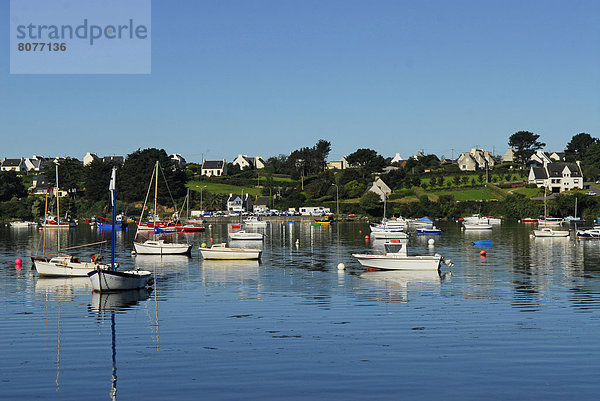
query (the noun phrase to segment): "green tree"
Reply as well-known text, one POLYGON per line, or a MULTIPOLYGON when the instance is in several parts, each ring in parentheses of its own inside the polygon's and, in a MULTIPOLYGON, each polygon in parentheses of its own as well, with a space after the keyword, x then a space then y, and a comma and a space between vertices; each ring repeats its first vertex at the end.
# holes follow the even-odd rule
POLYGON ((461 180, 460 177, 461 176, 455 175, 453 178, 453 182, 455 186, 458 186, 459 185, 461 180))
MULTIPOLYGON (((83 164, 76 159, 70 158, 62 159, 58 164, 58 172, 59 188, 62 190, 66 190, 70 197, 73 197, 77 191, 81 191, 85 187, 84 176, 84 171, 83 164)), ((49 184, 56 187, 56 163, 48 163, 43 167, 42 172, 47 179, 49 184)))
POLYGON ((383 209, 383 205, 381 199, 379 195, 371 191, 367 191, 366 193, 361 196, 359 203, 362 209, 367 213, 371 215, 376 216, 382 215, 383 209))
POLYGON ((589 148, 593 145, 598 143, 598 138, 595 138, 590 135, 586 133, 580 133, 573 136, 571 140, 567 145, 565 152, 566 156, 569 161, 582 160, 585 156, 589 148))
POLYGON ((26 194, 26 188, 24 187, 22 178, 13 171, 7 171, 5 172, 0 172, 0 201, 7 201, 13 198, 23 198, 26 194))
POLYGON ((385 167, 385 159, 375 151, 370 149, 365 148, 361 148, 346 157, 347 162, 352 166, 354 166, 360 169, 361 175, 363 178, 367 175, 380 171, 385 167))
MULTIPOLYGON (((108 191, 113 163, 105 163, 100 160, 95 160, 84 168, 85 192, 85 198, 91 201, 107 200, 108 204, 109 191, 108 191)), ((119 171, 117 173, 117 182, 121 179, 119 171)))
POLYGON ((344 187, 347 191, 350 198, 355 198, 359 197, 364 193, 365 189, 365 185, 361 183, 359 183, 356 179, 345 184, 344 187))
POLYGON ((121 196, 119 197, 128 202, 142 201, 145 199, 148 189, 149 183, 154 171, 156 161, 158 160, 160 166, 159 173, 158 197, 161 204, 171 206, 171 194, 174 199, 179 199, 184 197, 186 193, 186 175, 184 171, 175 167, 173 162, 167 154, 164 149, 148 148, 150 149, 138 150, 128 155, 121 170, 120 177, 117 181, 117 189, 121 196))
POLYGON ((540 136, 528 131, 519 131, 509 137, 508 145, 515 149, 515 157, 517 162, 524 165, 531 156, 536 150, 540 149, 546 145, 538 140, 540 136))

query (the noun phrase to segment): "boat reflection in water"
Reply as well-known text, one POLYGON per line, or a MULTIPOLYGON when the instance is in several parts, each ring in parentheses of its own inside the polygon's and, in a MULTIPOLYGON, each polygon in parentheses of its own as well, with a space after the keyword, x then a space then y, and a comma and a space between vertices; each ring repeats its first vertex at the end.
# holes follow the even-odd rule
POLYGON ((117 311, 130 309, 141 301, 147 300, 150 296, 152 289, 146 288, 140 288, 142 289, 127 290, 119 292, 103 293, 93 291, 90 303, 90 309, 96 312, 117 311))
POLYGON ((239 284, 246 284, 253 281, 258 282, 260 278, 259 274, 260 264, 258 260, 203 260, 201 264, 201 270, 202 282, 206 285, 239 284))
POLYGON ((236 248, 257 249, 262 249, 263 247, 263 243, 262 241, 250 240, 246 240, 230 239, 229 242, 229 246, 232 248, 236 248))
POLYGON ((106 293, 92 292, 92 297, 90 303, 89 309, 95 312, 100 320, 110 316, 111 324, 111 354, 112 360, 111 383, 111 388, 109 393, 111 400, 117 400, 117 386, 116 331, 115 312, 130 309, 140 302, 148 299, 152 290, 145 288, 136 289, 110 293, 106 293))
POLYGON ((360 279, 383 285, 386 292, 392 301, 407 302, 409 293, 418 294, 439 294, 442 281, 451 277, 452 273, 448 272, 441 274, 436 270, 408 271, 400 270, 394 271, 368 271, 359 275, 360 279))
POLYGON ((91 290, 90 280, 86 277, 38 277, 35 284, 35 293, 45 294, 52 293, 61 296, 71 296, 78 290, 91 290))
POLYGON ((146 255, 138 254, 133 258, 135 267, 137 269, 149 271, 153 273, 155 277, 163 277, 182 274, 186 272, 189 266, 191 258, 186 255, 146 255))

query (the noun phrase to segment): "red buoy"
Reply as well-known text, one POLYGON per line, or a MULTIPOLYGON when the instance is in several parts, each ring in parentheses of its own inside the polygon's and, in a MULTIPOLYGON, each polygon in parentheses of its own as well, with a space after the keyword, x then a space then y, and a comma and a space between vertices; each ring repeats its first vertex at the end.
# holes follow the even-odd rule
POLYGON ((369 236, 367 235, 363 238, 365 238, 365 241, 369 241, 369 236))
POLYGON ((486 252, 485 250, 481 250, 480 252, 480 256, 484 257, 486 256, 486 252))

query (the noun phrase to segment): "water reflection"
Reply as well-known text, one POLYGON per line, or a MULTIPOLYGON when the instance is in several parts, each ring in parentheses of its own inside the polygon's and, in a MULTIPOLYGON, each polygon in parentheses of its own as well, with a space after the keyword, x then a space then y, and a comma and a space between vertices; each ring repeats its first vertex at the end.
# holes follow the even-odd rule
POLYGON ((360 274, 359 278, 363 280, 367 280, 379 286, 383 287, 388 301, 397 302, 408 302, 409 298, 409 293, 421 295, 422 294, 435 294, 439 295, 442 280, 451 277, 451 272, 441 276, 438 271, 371 271, 360 274))
POLYGON ((71 278, 67 277, 63 278, 59 277, 38 277, 35 283, 35 292, 39 294, 50 294, 55 295, 62 299, 71 299, 78 290, 91 290, 91 285, 88 277, 73 277, 71 278))
POLYGON ((203 285, 208 286, 216 286, 228 284, 247 286, 251 283, 257 283, 260 279, 260 263, 256 260, 242 260, 238 261, 232 260, 203 260, 201 264, 201 276, 203 285))
POLYGON ((171 276, 179 276, 185 274, 188 270, 191 259, 188 255, 147 255, 139 254, 133 257, 134 265, 136 269, 149 271, 153 273, 155 279, 157 278, 163 278, 171 276))
POLYGON ((132 290, 110 293, 106 293, 92 292, 91 298, 89 306, 90 310, 96 312, 103 312, 122 311, 133 308, 135 306, 141 301, 148 300, 153 290, 146 288, 142 289, 132 290))
POLYGON ((229 246, 233 248, 237 248, 258 249, 263 249, 263 241, 257 240, 244 240, 230 239, 229 242, 229 246))

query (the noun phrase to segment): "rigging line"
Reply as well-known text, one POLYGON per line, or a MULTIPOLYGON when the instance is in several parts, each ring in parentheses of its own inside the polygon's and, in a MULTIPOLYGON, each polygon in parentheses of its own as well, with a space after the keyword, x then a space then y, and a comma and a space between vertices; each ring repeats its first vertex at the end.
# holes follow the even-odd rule
POLYGON ((160 163, 158 163, 160 167, 161 172, 165 181, 166 187, 168 191, 172 202, 174 207, 174 211, 177 212, 177 207, 175 203, 174 199, 170 190, 166 177, 164 173, 164 169, 160 165, 160 163))
MULTIPOLYGON (((134 238, 134 240, 136 239, 139 232, 139 227, 142 223, 143 215, 145 208, 146 207, 149 195, 151 189, 155 174, 155 169, 153 169, 151 178, 150 182, 148 186, 147 194, 142 209, 138 225, 138 229, 136 230, 136 234, 134 238)), ((157 210, 154 211, 153 222, 156 218, 157 210)))
POLYGON ((81 245, 64 248, 62 249, 63 251, 66 250, 74 249, 91 246, 103 244, 107 242, 107 240, 102 241, 88 244, 81 245))

